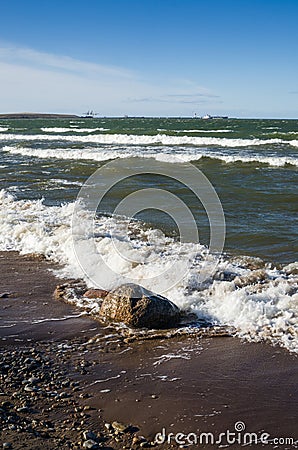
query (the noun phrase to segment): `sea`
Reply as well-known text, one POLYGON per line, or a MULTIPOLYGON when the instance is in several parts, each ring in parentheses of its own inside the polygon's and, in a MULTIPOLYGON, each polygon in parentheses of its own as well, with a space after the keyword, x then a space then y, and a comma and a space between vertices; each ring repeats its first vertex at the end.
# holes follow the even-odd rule
MULTIPOLYGON (((127 278, 167 297, 185 311, 195 313, 198 319, 196 326, 218 325, 231 327, 240 338, 256 342, 265 341, 298 353, 297 318, 298 301, 297 224, 298 138, 298 120, 165 118, 122 118, 0 119, 0 251, 17 251, 21 253, 39 253, 59 265, 55 272, 60 276, 85 279, 88 285, 94 286, 94 273, 102 271, 102 263, 115 275, 106 280, 110 289, 127 278), (203 175, 215 192, 223 211, 225 230, 224 246, 220 254, 210 248, 211 233, 209 209, 195 194, 188 182, 192 169, 203 175), (74 242, 77 236, 74 232, 73 217, 85 184, 94 173, 98 173, 97 181, 101 191, 107 187, 109 176, 116 181, 106 192, 93 215, 89 211, 82 215, 81 228, 87 227, 85 235, 80 234, 80 259, 74 249, 74 242), (198 239, 181 240, 181 227, 175 220, 175 214, 169 214, 168 206, 173 200, 173 209, 180 218, 185 205, 192 215, 182 214, 185 227, 193 218, 198 230, 198 239), (127 199, 134 204, 134 194, 145 190, 147 202, 132 216, 122 207, 127 199), (214 261, 213 268, 206 278, 200 276, 206 259, 214 261), (154 208, 159 193, 160 208, 154 208), (88 227, 92 215, 93 233, 88 227), (131 164, 137 171, 131 175, 131 164)), ((91 304, 88 309, 94 312, 99 305, 91 304)))

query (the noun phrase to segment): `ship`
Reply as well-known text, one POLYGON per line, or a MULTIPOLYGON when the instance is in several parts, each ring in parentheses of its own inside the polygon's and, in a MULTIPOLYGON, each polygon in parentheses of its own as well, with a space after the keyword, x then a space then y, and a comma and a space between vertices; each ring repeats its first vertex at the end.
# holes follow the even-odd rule
POLYGON ((204 120, 215 119, 228 119, 228 116, 212 116, 209 114, 207 114, 203 116, 200 118, 204 120))
POLYGON ((94 118, 99 114, 97 113, 92 110, 89 110, 80 117, 85 118, 94 118))

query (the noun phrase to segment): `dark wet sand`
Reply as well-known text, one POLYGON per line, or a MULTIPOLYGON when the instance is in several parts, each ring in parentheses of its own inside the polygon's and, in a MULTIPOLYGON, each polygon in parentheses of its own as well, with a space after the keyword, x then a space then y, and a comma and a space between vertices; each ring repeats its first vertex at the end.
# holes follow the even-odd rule
MULTIPOLYGON (((138 434, 152 440, 157 432, 165 428, 167 433, 213 433, 215 437, 227 430, 234 432, 235 422, 244 422, 247 432, 260 434, 265 431, 274 437, 292 437, 297 439, 297 357, 282 349, 264 344, 244 343, 234 337, 196 338, 180 338, 127 342, 112 327, 104 328, 95 320, 81 315, 81 311, 67 304, 55 301, 52 296, 55 286, 60 282, 47 270, 51 267, 48 262, 28 257, 21 257, 14 252, 0 253, 1 277, 0 294, 7 292, 9 296, 0 299, 1 323, 0 327, 1 353, 20 349, 35 348, 47 355, 56 367, 61 367, 70 379, 80 383, 78 391, 72 392, 72 401, 82 409, 86 405, 88 413, 84 424, 78 426, 75 422, 70 430, 65 430, 66 437, 62 443, 53 431, 45 440, 27 433, 13 433, 9 430, 0 432, 0 443, 8 441, 13 443, 13 448, 82 448, 81 433, 85 428, 104 432, 104 422, 119 421, 139 428, 138 434)), ((107 448, 140 448, 140 444, 131 445, 131 440, 116 442, 115 437, 106 442, 107 448)), ((68 415, 61 410, 55 429, 64 434, 62 421, 68 415)), ((2 397, 6 400, 13 390, 6 390, 0 385, 2 397)), ((218 448, 218 445, 194 445, 189 448, 218 448)), ((271 444, 263 446, 259 442, 250 448, 274 448, 271 444)), ((162 445, 158 448, 179 448, 172 439, 172 446, 162 445)), ((275 448, 296 448, 291 445, 279 444, 275 448)), ((52 412, 47 412, 52 421, 56 420, 52 412)), ((43 401, 35 398, 36 406, 43 401)), ((239 443, 228 447, 239 448, 239 443)))

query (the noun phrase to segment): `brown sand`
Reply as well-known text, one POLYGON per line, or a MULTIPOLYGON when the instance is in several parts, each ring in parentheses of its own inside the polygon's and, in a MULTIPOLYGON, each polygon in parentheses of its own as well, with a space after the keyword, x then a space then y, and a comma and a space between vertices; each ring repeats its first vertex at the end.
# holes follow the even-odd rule
MULTIPOLYGON (((59 443, 55 432, 41 445, 32 434, 20 433, 16 436, 9 431, 0 432, 0 442, 13 442, 13 448, 80 448, 80 432, 87 427, 95 432, 102 431, 104 422, 118 421, 138 427, 140 434, 151 440, 165 427, 167 433, 212 433, 216 437, 227 430, 234 432, 235 423, 241 421, 246 425, 246 432, 257 433, 259 437, 264 432, 270 434, 271 438, 288 437, 297 438, 297 358, 285 350, 265 344, 242 343, 238 338, 178 338, 149 341, 136 340, 130 343, 125 342, 113 327, 103 328, 97 321, 85 316, 80 316, 81 311, 69 305, 53 300, 52 293, 59 281, 49 272, 50 264, 46 261, 20 256, 13 252, 0 254, 1 278, 0 294, 6 292, 11 294, 0 299, 1 323, 0 330, 1 352, 34 347, 44 351, 56 367, 60 365, 69 378, 80 383, 78 392, 72 392, 73 403, 82 407, 91 408, 82 427, 76 425, 69 431, 65 431, 65 439, 59 443)), ((140 448, 139 444, 132 446, 131 441, 116 441, 114 436, 106 445, 110 448, 140 448)), ((63 409, 57 420, 57 429, 63 427, 63 409)), ((195 448, 219 448, 209 444, 189 446, 195 448)), ((178 444, 171 440, 172 446, 162 445, 157 448, 179 448, 178 444)), ((279 444, 274 448, 298 448, 292 445, 279 444)), ((266 448, 270 445, 254 444, 250 448, 266 448)), ((228 447, 240 448, 239 443, 228 447)), ((48 413, 53 421, 53 413, 48 413)), ((40 400, 35 399, 37 407, 40 400)))

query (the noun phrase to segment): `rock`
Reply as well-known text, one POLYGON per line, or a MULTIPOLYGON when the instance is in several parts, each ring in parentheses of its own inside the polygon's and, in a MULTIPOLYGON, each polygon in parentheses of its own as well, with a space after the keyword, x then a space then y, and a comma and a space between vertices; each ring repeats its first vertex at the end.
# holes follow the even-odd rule
POLYGON ((84 430, 83 435, 84 440, 88 440, 97 441, 98 437, 97 436, 94 432, 90 431, 85 431, 84 430))
POLYGON ((25 384, 24 390, 27 392, 35 392, 37 389, 32 386, 31 387, 28 383, 26 386, 25 384))
POLYGON ((0 293, 0 298, 7 298, 12 296, 12 293, 10 292, 2 292, 4 293, 0 293))
POLYGON ((4 442, 2 446, 4 450, 5 449, 11 449, 12 448, 12 444, 8 442, 4 442))
POLYGON ((83 448, 92 449, 98 449, 99 447, 98 443, 90 439, 86 441, 83 444, 83 448))
POLYGON ((39 379, 36 377, 33 376, 29 378, 28 381, 30 384, 35 384, 39 382, 39 379))
POLYGON ((28 259, 26 260, 31 260, 42 261, 46 260, 46 256, 40 253, 26 253, 28 254, 24 255, 24 258, 28 259))
POLYGON ((113 423, 112 421, 112 426, 114 429, 115 430, 119 432, 125 432, 128 428, 128 426, 116 421, 114 421, 113 423))
POLYGON ((25 406, 17 408, 17 412, 24 413, 25 413, 29 412, 29 408, 25 406))
POLYGON ((147 439, 146 441, 145 437, 141 436, 135 435, 132 440, 132 444, 135 445, 140 445, 142 443, 147 443, 147 439))
POLYGON ((10 409, 13 405, 12 406, 11 402, 7 401, 5 401, 1 403, 1 408, 6 409, 10 409))
POLYGON ((238 276, 234 279, 235 286, 239 288, 241 288, 248 285, 251 285, 264 282, 268 277, 267 272, 263 269, 257 269, 259 270, 254 270, 249 273, 248 275, 238 276))
POLYGON ((78 296, 82 296, 87 289, 87 287, 83 280, 73 280, 71 281, 57 286, 54 292, 54 298, 57 300, 62 300, 67 301, 70 297, 74 295, 78 296))
POLYGON ((109 321, 122 322, 132 327, 141 328, 141 327, 152 328, 166 328, 175 326, 179 322, 180 316, 180 311, 176 305, 164 297, 153 293, 138 285, 130 283, 122 285, 109 293, 104 299, 99 312, 100 319, 104 321, 109 321))
POLYGON ((99 289, 90 289, 86 291, 83 296, 87 298, 93 299, 94 298, 103 298, 107 296, 108 295, 108 291, 99 289))

